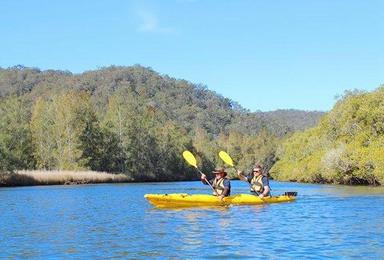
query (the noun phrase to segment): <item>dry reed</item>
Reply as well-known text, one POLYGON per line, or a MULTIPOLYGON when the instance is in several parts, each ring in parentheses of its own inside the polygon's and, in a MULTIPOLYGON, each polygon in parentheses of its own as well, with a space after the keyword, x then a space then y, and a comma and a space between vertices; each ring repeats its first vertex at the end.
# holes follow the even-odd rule
POLYGON ((0 186, 21 186, 44 185, 76 184, 103 183, 111 183, 128 182, 133 180, 123 174, 112 174, 103 172, 85 171, 18 171, 14 173, 0 173, 0 186))

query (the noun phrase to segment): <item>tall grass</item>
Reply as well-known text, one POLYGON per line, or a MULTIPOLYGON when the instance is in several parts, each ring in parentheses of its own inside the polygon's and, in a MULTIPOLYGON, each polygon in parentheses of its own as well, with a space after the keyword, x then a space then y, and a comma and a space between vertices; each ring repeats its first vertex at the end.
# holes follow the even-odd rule
POLYGON ((123 174, 112 174, 103 172, 85 171, 18 171, 14 173, 0 173, 0 187, 24 186, 41 185, 50 185, 73 184, 105 183, 113 183, 126 182, 133 181, 129 177, 123 174))

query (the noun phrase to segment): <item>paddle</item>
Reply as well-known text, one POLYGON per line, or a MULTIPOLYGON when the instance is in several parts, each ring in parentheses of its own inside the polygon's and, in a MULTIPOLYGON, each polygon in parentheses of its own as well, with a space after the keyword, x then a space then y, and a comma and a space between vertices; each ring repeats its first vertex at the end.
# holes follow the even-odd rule
MULTIPOLYGON (((192 166, 195 167, 200 174, 203 175, 203 173, 198 169, 197 164, 196 158, 194 156, 190 151, 184 151, 182 155, 183 155, 184 159, 192 166)), ((207 179, 205 179, 206 183, 210 186, 212 190, 216 193, 216 191, 215 190, 207 179)))
MULTIPOLYGON (((220 151, 219 153, 219 157, 228 165, 234 168, 236 172, 238 171, 234 164, 232 159, 229 155, 229 154, 224 151, 220 151)), ((246 177, 241 174, 245 179, 246 177)), ((246 182, 250 185, 251 185, 251 184, 247 182, 249 181, 246 182)))

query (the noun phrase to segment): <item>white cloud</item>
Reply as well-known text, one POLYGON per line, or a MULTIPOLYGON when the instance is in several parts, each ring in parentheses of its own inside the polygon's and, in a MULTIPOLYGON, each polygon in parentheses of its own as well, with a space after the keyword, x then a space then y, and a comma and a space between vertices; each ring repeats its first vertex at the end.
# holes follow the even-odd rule
POLYGON ((140 10, 136 12, 139 19, 139 25, 137 29, 138 31, 142 32, 163 33, 173 33, 175 29, 171 27, 167 27, 160 24, 158 16, 155 13, 148 10, 140 10))

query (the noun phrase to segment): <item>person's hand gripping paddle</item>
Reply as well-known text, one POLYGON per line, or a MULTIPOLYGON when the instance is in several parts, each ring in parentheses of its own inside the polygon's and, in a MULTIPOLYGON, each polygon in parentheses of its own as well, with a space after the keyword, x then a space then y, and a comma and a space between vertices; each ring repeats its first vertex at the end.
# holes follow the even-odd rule
MULTIPOLYGON (((197 162, 195 156, 189 151, 184 151, 182 155, 189 165, 190 165, 197 169, 197 170, 203 177, 203 174, 199 169, 197 166, 197 162)), ((205 178, 206 183, 209 185, 214 192, 215 193, 216 193, 215 189, 212 186, 209 181, 205 178)))

